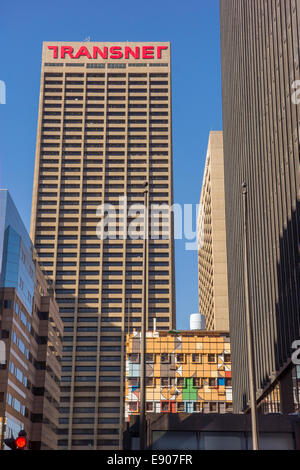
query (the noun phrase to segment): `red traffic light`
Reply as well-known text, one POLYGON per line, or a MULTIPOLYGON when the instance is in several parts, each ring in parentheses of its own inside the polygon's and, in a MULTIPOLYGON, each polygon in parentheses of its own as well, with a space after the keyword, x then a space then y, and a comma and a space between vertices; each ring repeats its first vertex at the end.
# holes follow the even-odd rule
POLYGON ((25 437, 21 436, 22 437, 17 437, 15 441, 15 443, 16 449, 24 449, 26 447, 27 441, 25 437))
POLYGON ((10 438, 4 439, 4 444, 12 450, 24 450, 24 449, 27 445, 27 434, 25 430, 21 430, 19 433, 17 438, 15 439, 12 435, 10 438))

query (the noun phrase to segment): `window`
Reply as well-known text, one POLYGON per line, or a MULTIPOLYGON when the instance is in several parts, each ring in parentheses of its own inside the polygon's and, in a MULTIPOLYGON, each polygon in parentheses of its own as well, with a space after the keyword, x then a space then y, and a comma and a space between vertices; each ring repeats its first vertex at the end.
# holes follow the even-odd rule
POLYGON ((139 378, 137 377, 131 377, 133 378, 129 378, 128 381, 129 386, 134 387, 139 387, 139 378))
POLYGON ((132 412, 137 412, 138 410, 138 402, 129 402, 129 411, 132 412))
POLYGON ((185 361, 185 354, 176 354, 176 358, 178 363, 184 363, 185 361))
POLYGON ((216 354, 208 354, 208 363, 216 363, 216 354))
POLYGON ((161 380, 161 386, 168 387, 169 385, 169 378, 167 377, 162 377, 161 380))
MULTIPOLYGON (((4 300, 4 306, 5 310, 6 308, 8 309, 12 308, 12 300, 4 300)), ((20 280, 21 282, 21 279, 20 280)))
POLYGON ((230 402, 226 403, 225 402, 225 406, 226 412, 233 412, 233 404, 230 402))
POLYGON ((202 404, 198 402, 195 402, 193 408, 195 413, 196 412, 202 412, 202 404))
POLYGON ((155 363, 155 356, 154 354, 146 353, 146 362, 149 363, 155 363))
POLYGON ((162 402, 161 403, 161 411, 164 412, 169 412, 169 403, 168 401, 164 401, 162 402))
POLYGON ((217 382, 216 378, 209 378, 209 387, 216 387, 217 383, 217 382))
POLYGON ((118 424, 118 426, 120 422, 120 418, 99 418, 98 421, 99 424, 118 424))
POLYGON ((209 405, 209 411, 212 412, 217 413, 218 409, 218 406, 216 402, 210 402, 209 405))
POLYGON ((134 363, 138 363, 140 362, 139 358, 139 354, 129 354, 129 358, 130 362, 134 363))
POLYGON ((149 412, 153 412, 154 410, 154 403, 152 402, 146 402, 146 411, 149 412))
POLYGON ((126 64, 108 64, 108 68, 126 68, 126 64))
POLYGON ((105 64, 99 63, 101 64, 87 64, 87 68, 105 68, 105 64))
POLYGON ((197 388, 201 388, 202 384, 201 386, 201 378, 197 377, 196 377, 194 378, 193 379, 193 386, 197 388))
POLYGON ((118 407, 99 407, 98 409, 99 413, 106 413, 119 414, 120 412, 120 408, 118 407))
POLYGON ((155 381, 153 377, 146 377, 146 387, 154 387, 155 385, 155 381))
POLYGON ((9 393, 8 392, 6 398, 7 404, 11 406, 12 404, 12 395, 9 393))
POLYGON ((185 378, 181 377, 179 378, 177 378, 177 386, 180 387, 184 387, 185 385, 185 378))
POLYGON ((178 402, 177 405, 177 412, 184 412, 185 410, 185 403, 183 402, 178 402))
POLYGON ((224 356, 224 362, 226 363, 230 363, 231 361, 231 354, 225 353, 224 356))
MULTIPOLYGON (((119 445, 119 441, 118 440, 106 439, 101 439, 97 440, 97 445, 102 446, 113 446, 115 448, 119 445)), ((113 432, 109 434, 116 434, 113 432)), ((102 429, 101 432, 102 434, 102 429)), ((114 431, 113 429, 112 431, 114 431)))
POLYGON ((170 359, 169 354, 165 353, 162 353, 161 356, 161 363, 169 363, 170 361, 170 359))
POLYGON ((231 387, 232 385, 232 378, 226 378, 225 380, 225 384, 227 387, 231 387))
POLYGON ((195 363, 202 363, 202 355, 197 353, 198 354, 192 354, 192 362, 195 363))

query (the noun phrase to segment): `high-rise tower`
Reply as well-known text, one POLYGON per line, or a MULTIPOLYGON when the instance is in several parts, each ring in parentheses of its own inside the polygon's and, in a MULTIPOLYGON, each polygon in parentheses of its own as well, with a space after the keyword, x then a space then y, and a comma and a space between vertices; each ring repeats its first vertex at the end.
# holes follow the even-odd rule
POLYGON ((248 254, 250 305, 254 343, 254 357, 257 387, 257 398, 261 411, 290 413, 300 409, 300 367, 292 361, 293 343, 300 337, 299 246, 299 230, 300 226, 299 203, 300 199, 299 184, 299 107, 300 51, 299 47, 300 27, 300 0, 255 0, 220 0, 221 26, 225 188, 230 323, 233 377, 233 400, 236 411, 246 410, 249 405, 249 388, 244 283, 243 218, 242 185, 245 180, 248 187, 248 254))
POLYGON ((198 279, 199 301, 199 312, 205 315, 206 319, 206 327, 208 330, 229 331, 228 290, 227 265, 226 240, 225 207, 224 176, 223 132, 212 131, 210 133, 203 179, 198 217, 198 279))
POLYGON ((59 449, 118 449, 123 419, 123 406, 124 334, 141 327, 143 278, 146 271, 148 281, 146 286, 148 329, 152 328, 154 316, 159 330, 167 330, 175 326, 174 252, 173 227, 166 208, 173 204, 172 168, 170 43, 56 43, 52 42, 43 44, 42 68, 31 228, 31 232, 44 273, 52 280, 64 325, 64 330, 59 449), (159 236, 147 242, 147 264, 143 265, 144 240, 128 236, 123 236, 132 220, 131 204, 143 204, 145 182, 149 183, 149 206, 165 204, 165 208, 160 211, 150 211, 149 220, 157 228, 159 236), (97 230, 101 217, 96 209, 103 204, 110 204, 109 214, 116 212, 116 226, 108 238, 98 237, 97 230))

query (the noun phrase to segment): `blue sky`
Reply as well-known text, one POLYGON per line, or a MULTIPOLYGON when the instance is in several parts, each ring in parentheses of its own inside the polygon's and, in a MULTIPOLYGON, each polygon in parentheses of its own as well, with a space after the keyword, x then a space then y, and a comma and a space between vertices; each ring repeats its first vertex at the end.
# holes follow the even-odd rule
MULTIPOLYGON (((173 148, 174 170, 174 198, 176 203, 187 204, 199 202, 209 131, 222 129, 220 48, 219 33, 219 0, 154 0, 150 2, 134 0, 116 0, 106 1, 86 0, 82 2, 75 0, 52 0, 48 2, 32 0, 2 1, 0 23, 1 56, 0 65, 0 79, 6 83, 7 99, 6 105, 0 105, 0 187, 9 189, 28 230, 30 226, 30 218, 40 77, 42 41, 81 41, 89 36, 94 41, 171 41, 172 49, 173 148)), ((198 312, 197 263, 197 253, 185 251, 185 240, 175 242, 176 266, 177 328, 189 328, 189 314, 198 312)))

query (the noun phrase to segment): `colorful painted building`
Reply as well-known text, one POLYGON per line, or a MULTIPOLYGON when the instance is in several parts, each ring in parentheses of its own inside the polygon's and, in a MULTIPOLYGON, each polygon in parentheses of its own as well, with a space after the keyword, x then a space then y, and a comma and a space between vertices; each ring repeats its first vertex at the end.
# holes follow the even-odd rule
MULTIPOLYGON (((225 332, 201 331, 195 331, 147 332, 146 347, 146 412, 163 413, 221 413, 232 412, 232 386, 230 341, 229 334, 225 332)), ((140 332, 134 332, 127 336, 126 347, 126 380, 125 403, 125 417, 127 421, 131 415, 139 414, 140 388, 140 332)))

